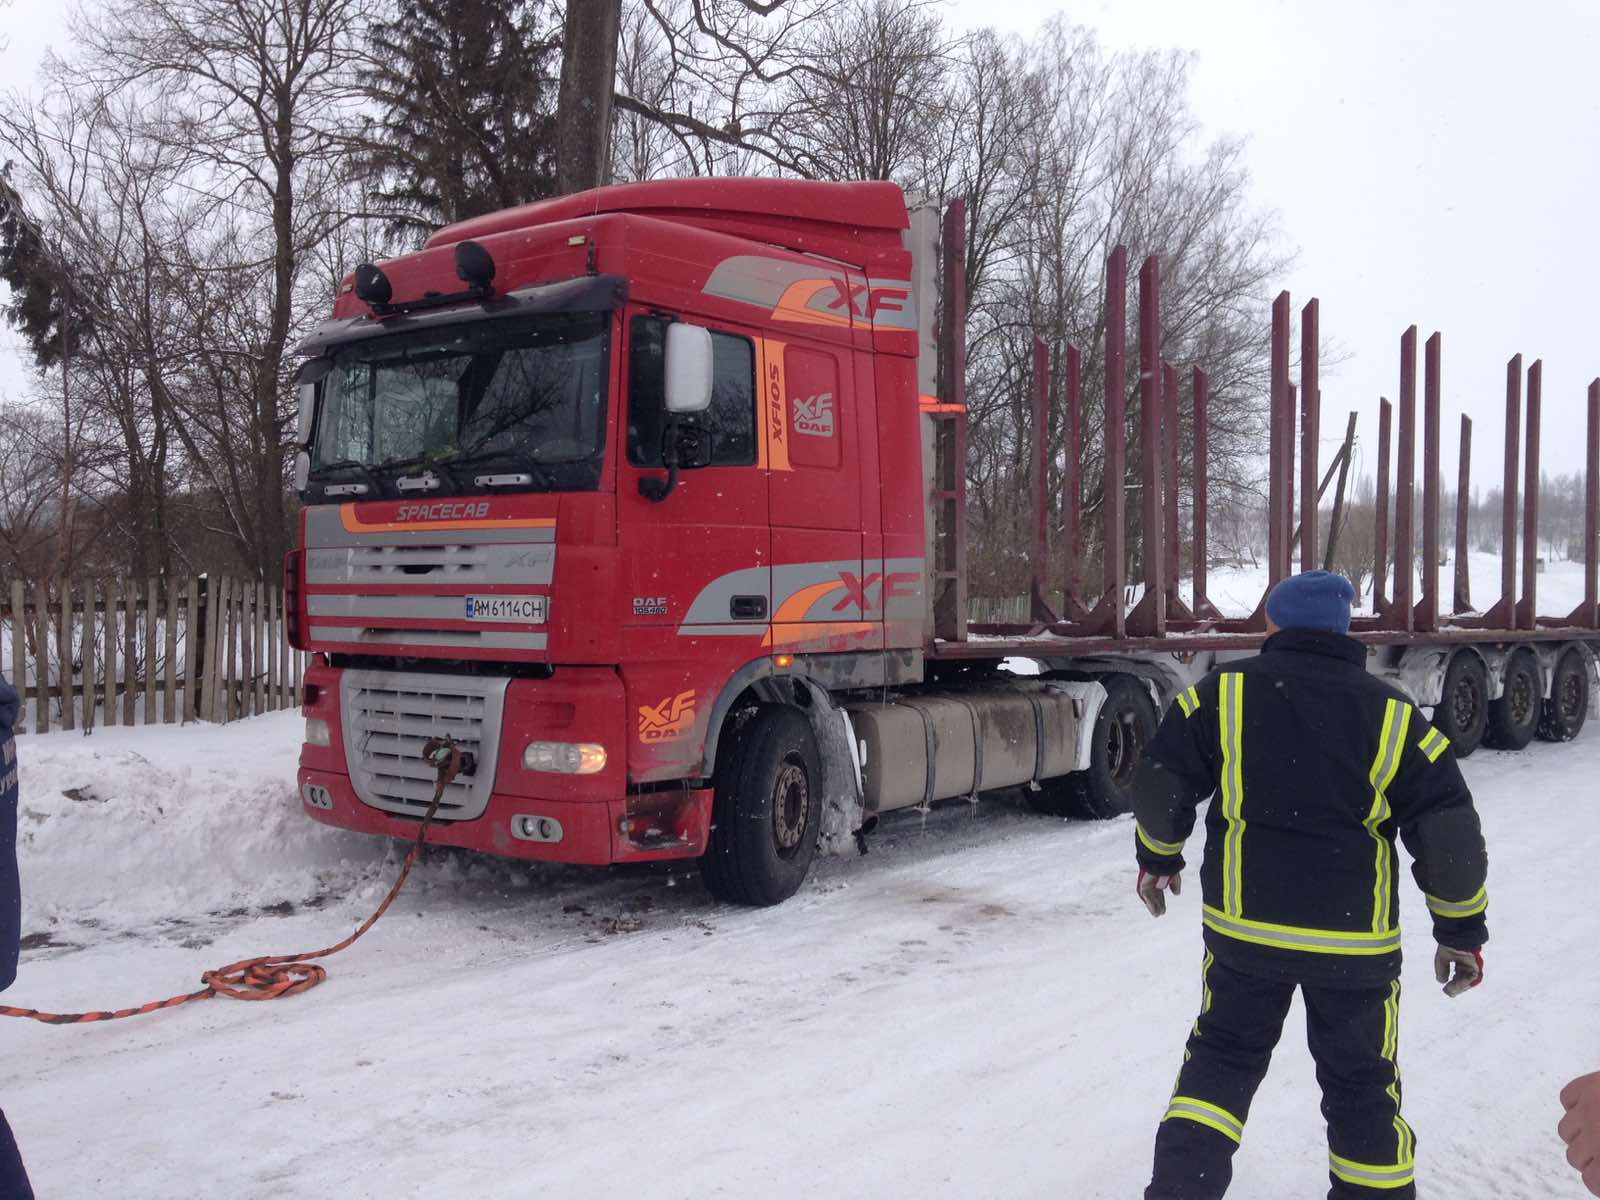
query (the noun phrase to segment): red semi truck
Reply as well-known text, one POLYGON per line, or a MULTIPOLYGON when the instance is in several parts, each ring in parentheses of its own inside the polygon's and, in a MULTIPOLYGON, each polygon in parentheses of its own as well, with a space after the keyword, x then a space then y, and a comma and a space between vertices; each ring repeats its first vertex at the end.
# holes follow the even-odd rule
MULTIPOLYGON (((342 828, 409 838, 432 797, 433 771, 419 756, 427 738, 448 733, 467 750, 465 771, 446 790, 430 840, 498 855, 585 864, 697 858, 713 894, 743 904, 776 904, 800 887, 820 841, 844 846, 882 812, 1023 786, 1041 809, 1104 816, 1125 810, 1136 757, 1163 706, 1219 660, 1253 651, 1263 637, 1261 618, 1223 621, 1205 600, 1203 372, 1195 374, 1194 590, 1187 604, 1177 591, 1177 386, 1157 361, 1142 364, 1144 596, 1125 605, 1123 507, 1102 505, 1109 572, 1095 604, 1081 603, 1076 561, 1059 616, 1037 594, 1033 621, 983 629, 966 624, 961 270, 961 216, 916 211, 896 186, 724 178, 625 185, 523 206, 442 229, 418 252, 356 270, 302 350, 297 484, 304 502, 299 546, 285 564, 292 641, 314 654, 306 678, 299 787, 309 815, 342 828), (1039 678, 1010 676, 1000 663, 1019 654, 1044 664, 1039 678)), ((1577 734, 1595 687, 1595 429, 1600 393, 1591 389, 1589 588, 1585 609, 1555 623, 1533 617, 1532 573, 1521 605, 1441 619, 1425 569, 1421 602, 1411 603, 1412 397, 1402 394, 1394 596, 1359 626, 1373 669, 1395 678, 1469 752, 1486 730, 1502 744, 1577 734)), ((1272 575, 1290 569, 1293 464, 1286 318, 1273 339, 1272 575)), ((1123 475, 1125 268, 1120 250, 1109 265, 1104 448, 1109 478, 1123 475)), ((1068 369, 1071 554, 1077 554, 1079 404, 1074 351, 1068 369)), ((1429 353, 1427 519, 1437 528, 1437 362, 1429 353)), ((1160 345, 1155 262, 1141 276, 1141 346, 1160 345)), ((1529 394, 1529 479, 1537 480, 1537 394, 1529 394)), ((1316 400, 1314 320, 1305 393, 1316 400)), ((1509 523, 1514 522, 1516 447, 1510 447, 1509 523)), ((1388 409, 1384 410, 1382 488, 1387 499, 1388 409)), ((1301 551, 1315 559, 1315 521, 1301 551)))

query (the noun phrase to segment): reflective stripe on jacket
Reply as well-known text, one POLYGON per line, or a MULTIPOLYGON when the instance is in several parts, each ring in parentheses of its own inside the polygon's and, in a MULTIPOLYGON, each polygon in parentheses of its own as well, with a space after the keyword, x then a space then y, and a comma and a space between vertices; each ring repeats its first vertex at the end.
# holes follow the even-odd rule
POLYGON ((1476 812, 1446 739, 1405 697, 1364 670, 1365 647, 1348 637, 1296 629, 1271 636, 1258 657, 1225 664, 1176 697, 1148 750, 1135 785, 1136 853, 1143 869, 1166 875, 1184 867, 1183 846, 1194 828, 1197 805, 1211 796, 1201 876, 1206 939, 1213 952, 1247 970, 1363 986, 1397 976, 1400 962, 1395 843, 1397 833, 1415 859, 1412 870, 1427 899, 1439 942, 1471 950, 1486 941, 1486 855, 1476 812))

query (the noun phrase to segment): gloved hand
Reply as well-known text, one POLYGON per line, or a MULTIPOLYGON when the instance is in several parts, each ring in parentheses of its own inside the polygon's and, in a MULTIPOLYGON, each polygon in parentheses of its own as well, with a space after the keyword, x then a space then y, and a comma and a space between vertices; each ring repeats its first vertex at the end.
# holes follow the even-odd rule
POLYGON ((1166 893, 1169 889, 1174 895, 1181 894, 1181 872, 1170 875, 1151 875, 1141 868, 1136 884, 1136 893, 1152 916, 1157 917, 1164 915, 1166 908, 1166 893))
POLYGON ((1481 950, 1465 951, 1438 945, 1434 960, 1436 980, 1444 985, 1443 992, 1449 997, 1455 997, 1483 983, 1484 969, 1481 950))

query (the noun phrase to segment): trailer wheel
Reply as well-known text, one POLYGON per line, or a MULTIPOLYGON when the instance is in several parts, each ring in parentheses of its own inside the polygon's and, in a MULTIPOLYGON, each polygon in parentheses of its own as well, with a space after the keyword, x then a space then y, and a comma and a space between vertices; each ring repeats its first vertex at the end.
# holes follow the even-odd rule
POLYGON ((1133 799, 1132 786, 1144 750, 1154 736, 1159 719, 1144 683, 1130 676, 1112 676, 1102 680, 1107 696, 1097 718, 1092 735, 1090 766, 1084 770, 1045 783, 1032 799, 1033 806, 1042 811, 1094 820, 1107 819, 1131 811, 1133 799))
POLYGON ((1484 744, 1498 750, 1522 750, 1533 738, 1541 716, 1542 698, 1537 662, 1532 653, 1526 650, 1519 650, 1511 655, 1505 669, 1504 688, 1501 696, 1490 704, 1484 744))
POLYGON ((1489 707, 1487 671, 1478 655, 1469 651, 1460 651, 1453 656, 1445 673, 1441 700, 1434 710, 1433 725, 1448 738, 1457 757, 1466 757, 1475 751, 1483 740, 1488 720, 1489 707))
POLYGON ((1543 740, 1553 742, 1571 741, 1577 737, 1586 720, 1589 698, 1589 674, 1584 654, 1570 648, 1560 658, 1554 672, 1550 698, 1543 703, 1536 734, 1543 740))
POLYGON ((773 906, 793 895, 806 877, 815 853, 821 822, 821 774, 816 741, 809 722, 795 709, 779 706, 762 707, 725 745, 716 774, 711 832, 700 870, 708 890, 718 899, 749 906, 773 906))

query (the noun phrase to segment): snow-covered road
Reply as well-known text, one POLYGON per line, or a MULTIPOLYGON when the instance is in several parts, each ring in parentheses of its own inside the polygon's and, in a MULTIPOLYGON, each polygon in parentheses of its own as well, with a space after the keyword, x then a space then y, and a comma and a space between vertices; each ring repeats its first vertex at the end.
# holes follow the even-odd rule
MULTIPOLYGON (((227 1197, 1037 1197, 1134 1200, 1147 1177, 1150 1146, 1199 997, 1199 896, 1179 897, 1175 915, 1153 923, 1131 895, 1130 825, 1052 822, 1001 799, 889 823, 866 858, 828 860, 793 902, 766 912, 718 907, 690 872, 541 870, 447 853, 432 856, 391 912, 313 994, 261 1006, 216 1000, 128 1022, 63 1029, 13 1021, 0 1025, 0 1095, 43 1199, 227 1197)), ((7 1002, 55 1008, 115 1007, 191 988, 201 970, 252 954, 315 948, 344 935, 378 900, 399 858, 390 846, 317 827, 299 815, 291 787, 299 720, 285 714, 218 729, 105 731, 22 738, 24 931, 35 936, 7 1002)), ((1486 823, 1492 863, 1488 985, 1452 1002, 1431 981, 1427 912, 1410 884, 1402 905, 1408 931, 1401 1051, 1424 1196, 1465 1200, 1558 1200, 1583 1196, 1554 1132, 1562 1083, 1600 1065, 1600 930, 1593 895, 1600 733, 1573 745, 1476 756, 1465 765, 1486 823)), ((1267 1200, 1320 1198, 1326 1185, 1322 1124, 1298 1006, 1250 1120, 1231 1196, 1267 1200)))

